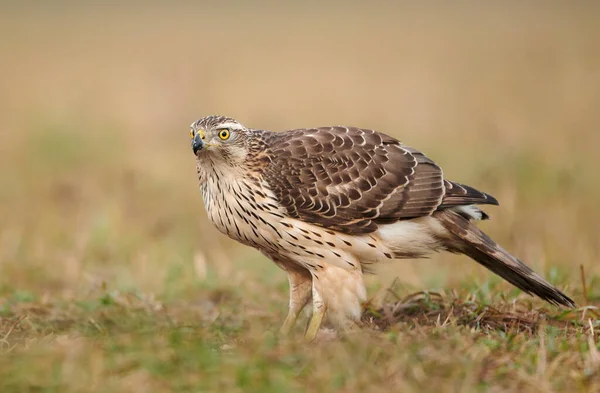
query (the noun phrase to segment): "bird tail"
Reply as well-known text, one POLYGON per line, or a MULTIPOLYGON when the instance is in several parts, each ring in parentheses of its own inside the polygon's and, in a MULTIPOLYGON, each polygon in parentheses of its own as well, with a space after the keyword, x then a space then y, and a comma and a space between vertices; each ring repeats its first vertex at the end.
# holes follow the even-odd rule
POLYGON ((487 235, 462 215, 450 209, 444 209, 433 214, 448 232, 449 237, 444 239, 444 245, 448 251, 467 255, 488 269, 522 290, 531 295, 536 295, 549 303, 571 307, 575 307, 575 302, 536 273, 528 266, 502 248, 487 235))

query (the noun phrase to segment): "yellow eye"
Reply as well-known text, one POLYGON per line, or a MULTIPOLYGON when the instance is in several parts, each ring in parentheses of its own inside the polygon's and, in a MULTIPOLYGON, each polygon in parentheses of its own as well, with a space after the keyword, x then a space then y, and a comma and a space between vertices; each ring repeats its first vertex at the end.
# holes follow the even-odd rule
POLYGON ((194 132, 192 128, 190 131, 190 137, 193 139, 195 135, 194 136, 194 132))
POLYGON ((223 140, 227 140, 230 136, 230 131, 226 129, 223 129, 219 131, 219 138, 223 140))

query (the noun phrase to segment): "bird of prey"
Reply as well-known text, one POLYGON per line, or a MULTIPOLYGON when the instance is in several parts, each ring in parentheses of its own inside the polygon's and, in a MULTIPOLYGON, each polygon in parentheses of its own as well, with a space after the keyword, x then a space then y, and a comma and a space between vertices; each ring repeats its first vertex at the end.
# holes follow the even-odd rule
POLYGON ((312 316, 304 335, 309 340, 315 339, 324 318, 340 330, 360 322, 361 303, 367 299, 363 276, 370 265, 386 260, 424 257, 432 252, 445 251, 464 254, 527 293, 535 295, 555 305, 574 306, 573 300, 549 283, 518 259, 505 250, 474 225, 475 221, 489 218, 477 205, 498 205, 496 198, 472 187, 447 180, 439 166, 424 154, 381 132, 356 127, 334 126, 273 132, 249 128, 228 116, 207 116, 192 123, 190 134, 202 196, 208 217, 220 232, 237 241, 259 250, 288 273, 290 290, 289 311, 281 330, 282 335, 289 333, 302 309, 312 301, 312 316))

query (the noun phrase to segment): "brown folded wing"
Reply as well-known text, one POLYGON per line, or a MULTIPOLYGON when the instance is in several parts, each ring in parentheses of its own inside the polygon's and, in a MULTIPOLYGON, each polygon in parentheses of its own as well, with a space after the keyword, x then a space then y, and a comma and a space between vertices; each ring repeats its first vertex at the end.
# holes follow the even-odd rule
POLYGON ((327 228, 350 234, 363 234, 375 231, 380 224, 429 215, 439 208, 476 203, 497 203, 493 198, 472 188, 445 181, 441 168, 419 151, 403 145, 394 138, 372 130, 339 126, 294 130, 278 133, 269 133, 264 136, 270 161, 263 171, 263 177, 290 216, 327 228))

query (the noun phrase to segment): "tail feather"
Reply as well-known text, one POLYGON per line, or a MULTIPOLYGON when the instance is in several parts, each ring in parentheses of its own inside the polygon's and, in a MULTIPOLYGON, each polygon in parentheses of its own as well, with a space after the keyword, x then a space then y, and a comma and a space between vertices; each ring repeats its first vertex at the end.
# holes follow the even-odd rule
POLYGON ((466 254, 488 269, 522 290, 531 295, 536 295, 549 303, 571 307, 575 307, 575 302, 536 273, 524 263, 510 254, 496 243, 488 236, 465 217, 451 210, 444 210, 435 213, 435 216, 449 233, 450 237, 444 241, 448 251, 466 254))

